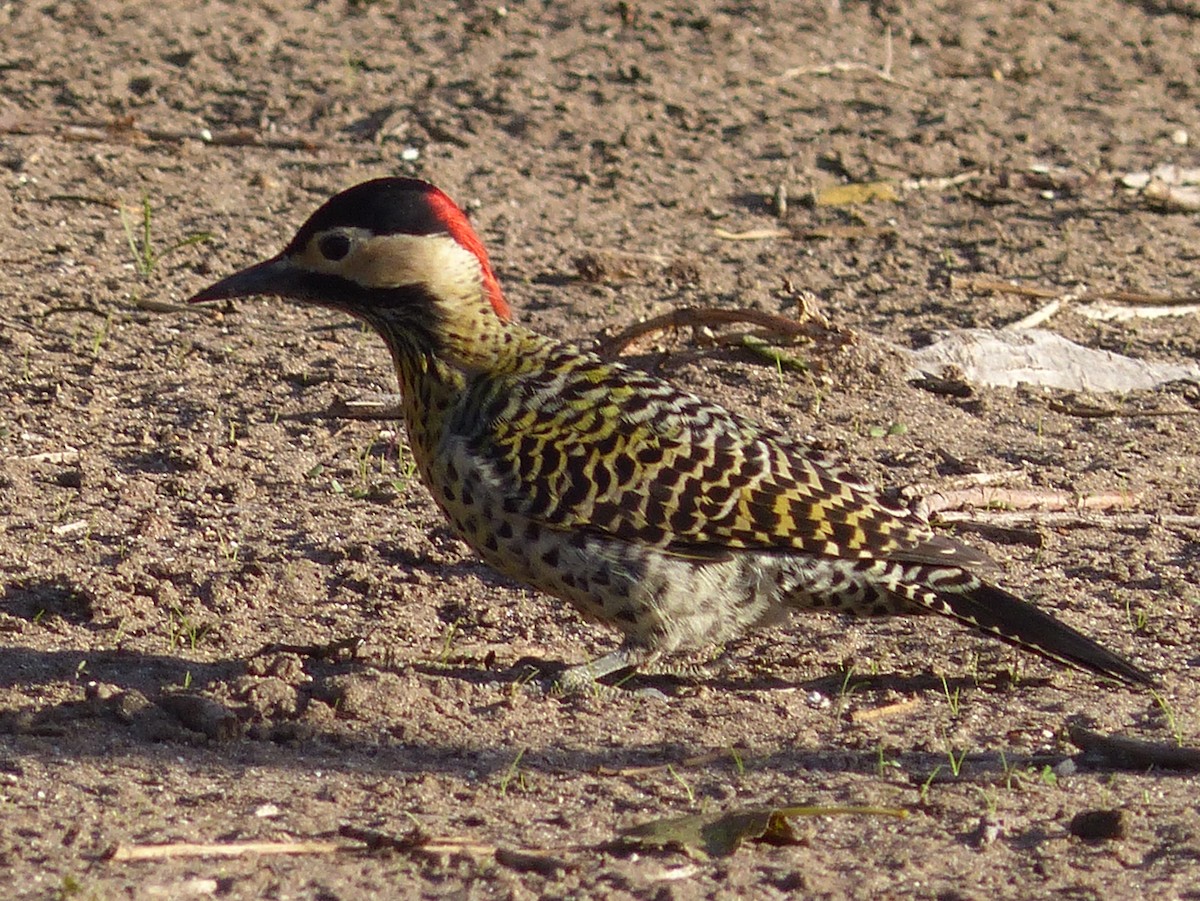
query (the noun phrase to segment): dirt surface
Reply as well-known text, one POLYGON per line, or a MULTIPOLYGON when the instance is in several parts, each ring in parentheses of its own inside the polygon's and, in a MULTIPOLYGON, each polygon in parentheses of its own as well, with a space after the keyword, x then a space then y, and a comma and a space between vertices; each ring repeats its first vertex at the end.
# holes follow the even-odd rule
MULTIPOLYGON (((1082 758, 1064 735, 1070 722, 1159 742, 1198 743, 1200 432, 1194 385, 1083 399, 1032 388, 978 390, 965 399, 917 388, 879 339, 914 347, 939 328, 1003 326, 1083 289, 1187 298, 1198 293, 1196 214, 1164 211, 1120 186, 1121 176, 1169 162, 1197 166, 1200 11, 1192 2, 586 3, 214 3, 97 2, 0 3, 0 866, 15 897, 332 898, 384 897, 1198 897, 1200 828, 1194 775, 1082 758), (882 485, 955 487, 967 473, 1001 474, 1004 487, 1120 496, 1120 510, 962 532, 1001 563, 1004 583, 1163 677, 1161 694, 1110 686, 935 621, 852 622, 815 615, 733 645, 715 676, 637 679, 624 689, 565 699, 545 694, 522 658, 579 662, 612 648, 612 636, 485 568, 450 534, 412 473, 397 423, 335 416, 336 403, 395 390, 381 342, 342 317, 263 301, 204 311, 178 305, 206 283, 278 250, 321 199, 362 179, 396 172, 434 179, 472 213, 518 315, 538 329, 584 342, 677 307, 719 306, 794 316, 803 302, 858 338, 852 346, 789 348, 813 367, 803 374, 664 334, 632 352, 679 383, 818 442, 882 485), (798 820, 792 843, 749 843, 725 858, 608 846, 620 830, 661 817, 797 804, 881 806, 908 814, 798 820), (338 842, 308 854, 111 860, 114 847, 243 842, 338 842), (896 196, 859 205, 811 203, 827 187, 885 181, 896 196), (1115 836, 1074 837, 1072 818, 1091 810, 1121 811, 1115 836), (971 279, 1006 279, 1051 295, 978 291, 971 279), (135 261, 120 210, 140 247, 145 199, 154 252, 135 261), (797 236, 731 240, 720 235, 785 226, 797 236), (1095 402, 1126 415, 1084 415, 1095 402)), ((1200 354, 1196 316, 1097 323, 1074 302, 1045 324, 1079 343, 1157 361, 1193 363, 1200 354)))

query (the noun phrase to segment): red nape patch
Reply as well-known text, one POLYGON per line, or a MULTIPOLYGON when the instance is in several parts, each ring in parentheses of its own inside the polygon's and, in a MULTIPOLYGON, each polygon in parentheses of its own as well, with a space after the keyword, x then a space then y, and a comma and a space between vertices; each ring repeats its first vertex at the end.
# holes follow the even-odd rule
POLYGON ((434 213, 445 225, 449 233, 454 240, 477 257, 481 265, 484 288, 494 310, 499 317, 506 322, 511 320, 511 310, 503 295, 501 288, 491 267, 485 247, 471 226, 466 216, 448 196, 439 189, 431 186, 428 201, 434 213))

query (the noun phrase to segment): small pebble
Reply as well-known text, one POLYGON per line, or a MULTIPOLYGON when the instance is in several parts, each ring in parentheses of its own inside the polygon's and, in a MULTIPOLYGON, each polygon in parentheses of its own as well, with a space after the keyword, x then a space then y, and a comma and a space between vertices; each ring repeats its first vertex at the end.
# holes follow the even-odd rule
POLYGON ((776 217, 782 219, 786 217, 787 211, 787 190, 785 184, 779 183, 775 189, 771 201, 771 210, 776 217))
POLYGON ((1124 811, 1118 810, 1092 810, 1079 812, 1072 818, 1069 828, 1071 834, 1084 840, 1095 841, 1124 838, 1125 832, 1124 811))
POLYGON ((1003 833, 1004 829, 1002 821, 995 815, 989 813, 981 818, 974 835, 975 842, 978 846, 983 847, 993 844, 1003 833))
POLYGON ((832 705, 830 699, 819 691, 813 690, 808 693, 806 697, 806 701, 809 706, 815 709, 825 709, 832 705))

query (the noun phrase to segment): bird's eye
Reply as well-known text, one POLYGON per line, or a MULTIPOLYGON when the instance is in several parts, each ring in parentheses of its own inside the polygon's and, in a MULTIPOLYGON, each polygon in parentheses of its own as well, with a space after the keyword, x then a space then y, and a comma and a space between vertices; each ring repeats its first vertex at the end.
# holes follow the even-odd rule
POLYGON ((322 236, 318 241, 318 248, 323 257, 330 261, 337 261, 342 259, 348 254, 351 244, 350 240, 346 235, 339 233, 333 233, 322 236))

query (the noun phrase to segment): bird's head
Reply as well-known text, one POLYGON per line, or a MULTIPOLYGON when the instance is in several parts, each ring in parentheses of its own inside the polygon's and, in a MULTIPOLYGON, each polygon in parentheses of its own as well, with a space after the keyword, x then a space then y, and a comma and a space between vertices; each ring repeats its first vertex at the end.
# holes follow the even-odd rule
POLYGON ((280 254, 220 280, 189 299, 196 303, 267 294, 345 311, 373 325, 394 348, 396 340, 432 345, 429 349, 439 353, 447 341, 471 341, 511 320, 511 315, 482 244, 463 213, 446 194, 428 182, 407 178, 381 178, 357 185, 332 197, 314 212, 280 254))

